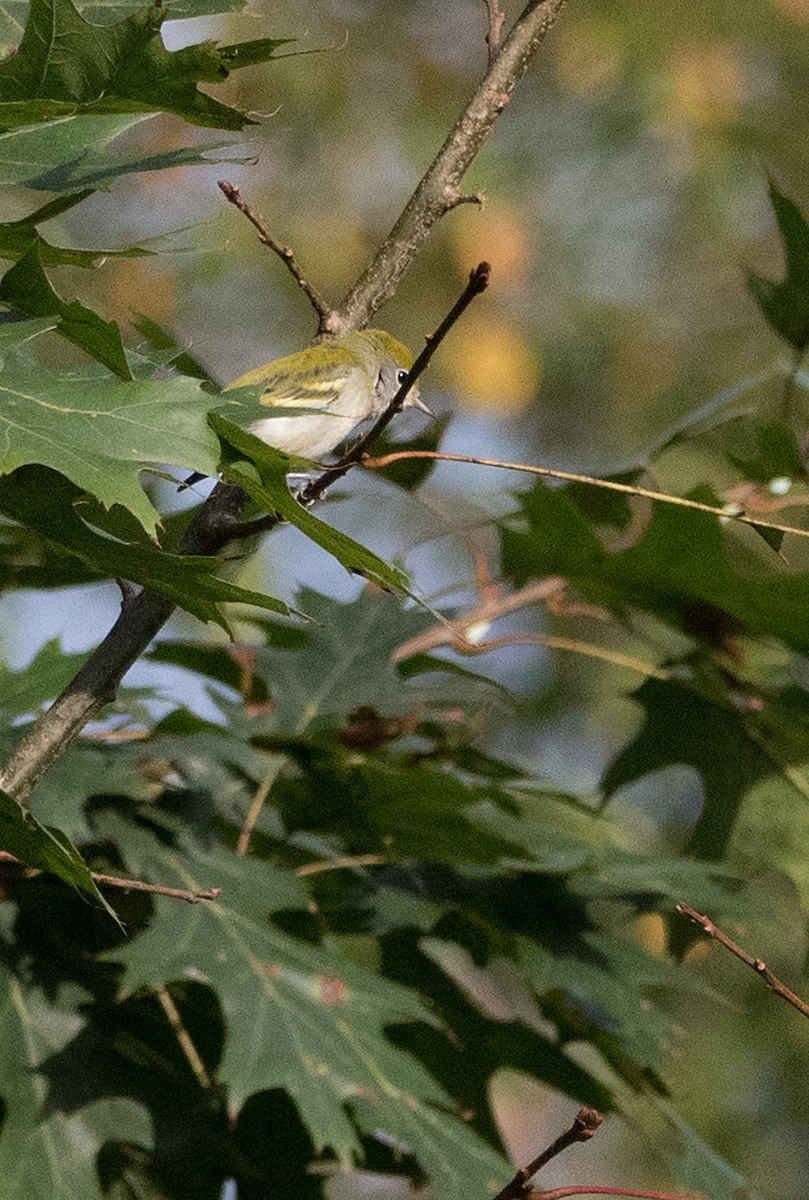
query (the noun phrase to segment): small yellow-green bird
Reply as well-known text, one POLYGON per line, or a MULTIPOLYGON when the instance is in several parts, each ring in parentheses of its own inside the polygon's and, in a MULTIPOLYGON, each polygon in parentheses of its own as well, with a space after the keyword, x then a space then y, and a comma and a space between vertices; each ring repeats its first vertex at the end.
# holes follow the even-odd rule
MULTIPOLYGON (((246 428, 267 444, 288 453, 316 460, 343 442, 362 421, 379 416, 395 396, 413 364, 413 355, 406 345, 384 330, 367 329, 342 334, 309 348, 280 358, 248 372, 229 385, 225 390, 259 384, 265 385, 259 402, 271 409, 283 410, 283 415, 268 414, 247 424, 246 428)), ((433 415, 421 399, 415 385, 403 404, 433 415)))

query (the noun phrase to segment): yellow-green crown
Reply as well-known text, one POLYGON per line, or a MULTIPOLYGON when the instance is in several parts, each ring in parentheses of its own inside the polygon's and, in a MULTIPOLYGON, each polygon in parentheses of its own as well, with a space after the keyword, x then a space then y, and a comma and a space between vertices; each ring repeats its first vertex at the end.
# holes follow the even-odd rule
POLYGON ((359 335, 366 344, 370 343, 373 353, 392 358, 401 366, 408 370, 413 366, 414 357, 410 349, 402 342, 386 331, 379 329, 365 329, 359 335))

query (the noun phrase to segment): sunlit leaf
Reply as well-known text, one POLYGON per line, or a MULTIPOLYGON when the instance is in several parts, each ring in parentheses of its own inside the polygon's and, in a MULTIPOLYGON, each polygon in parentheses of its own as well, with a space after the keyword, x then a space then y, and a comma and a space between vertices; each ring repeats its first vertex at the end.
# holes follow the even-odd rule
POLYGON ((253 122, 246 115, 211 98, 197 87, 200 82, 223 83, 231 69, 269 60, 283 40, 261 39, 238 46, 217 47, 212 43, 199 43, 174 52, 166 51, 159 31, 165 14, 153 6, 143 8, 113 25, 97 26, 88 23, 69 0, 33 0, 19 50, 0 64, 0 127, 6 128, 72 114, 78 111, 109 114, 151 111, 170 111, 195 124, 237 130, 253 122))
POLYGON ((54 874, 69 884, 80 889, 103 906, 112 918, 117 920, 114 911, 101 894, 78 850, 61 830, 42 825, 28 810, 11 799, 4 791, 0 791, 0 847, 15 856, 25 866, 54 874))
POLYGON ((14 266, 7 271, 0 282, 0 299, 25 317, 36 318, 55 316, 59 319, 56 326, 58 332, 105 366, 121 379, 130 380, 131 376, 118 327, 114 322, 104 320, 95 312, 77 300, 65 301, 54 290, 43 270, 38 239, 32 238, 28 249, 14 266))

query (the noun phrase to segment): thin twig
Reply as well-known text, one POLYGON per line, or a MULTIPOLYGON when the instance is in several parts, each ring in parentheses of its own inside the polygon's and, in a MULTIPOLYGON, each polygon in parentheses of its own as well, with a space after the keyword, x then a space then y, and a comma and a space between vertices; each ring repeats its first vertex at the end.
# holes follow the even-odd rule
POLYGON ((365 854, 361 855, 346 856, 304 864, 295 869, 295 873, 299 876, 308 876, 334 870, 351 870, 369 866, 385 865, 389 860, 386 856, 375 854, 365 854))
POLYGON ((466 287, 450 311, 435 331, 427 337, 425 346, 416 359, 404 382, 388 406, 367 432, 341 461, 302 489, 300 497, 302 503, 307 504, 323 495, 326 490, 363 459, 367 447, 375 442, 397 414, 401 411, 407 395, 427 366, 444 338, 473 300, 488 287, 491 268, 489 263, 482 261, 470 273, 466 287))
POLYGON ((603 1186, 571 1185, 553 1189, 540 1191, 532 1190, 528 1195, 527 1200, 563 1200, 571 1196, 583 1196, 604 1195, 622 1197, 634 1197, 640 1200, 706 1200, 704 1193, 691 1191, 687 1194, 664 1191, 603 1186))
MULTIPOLYGON (((179 899, 193 904, 203 901, 211 901, 217 899, 221 892, 221 888, 217 887, 205 890, 193 891, 169 887, 164 885, 152 884, 139 880, 125 878, 91 870, 90 875, 96 883, 128 891, 139 891, 179 899)), ((20 858, 5 850, 0 850, 0 861, 22 864, 20 858)), ((45 873, 39 868, 26 868, 26 876, 32 878, 45 873)))
POLYGON ((680 903, 675 906, 677 912, 687 917, 702 928, 705 934, 717 942, 757 973, 771 991, 786 1001, 804 1016, 809 1018, 809 1004, 783 983, 766 965, 763 960, 751 956, 726 934, 708 917, 699 913, 686 904, 680 903))
POLYGON ((237 208, 251 223, 257 231, 259 240, 280 258, 310 302, 318 317, 318 334, 335 332, 339 326, 339 315, 326 301, 317 288, 306 279, 294 256, 292 249, 279 243, 270 233, 262 217, 253 211, 244 200, 237 186, 224 180, 219 180, 218 186, 227 200, 237 208))
POLYGON ((400 460, 423 458, 491 467, 516 471, 600 488, 697 511, 750 526, 809 539, 809 530, 775 523, 751 516, 732 506, 724 507, 711 505, 675 495, 659 492, 641 487, 552 468, 438 451, 409 450, 390 453, 379 457, 370 456, 363 459, 362 465, 370 469, 380 469, 400 460))
POLYGON ((507 595, 491 594, 483 598, 481 602, 450 622, 450 629, 443 625, 432 627, 401 644, 391 653, 391 660, 396 663, 444 645, 452 645, 457 641, 463 642, 464 646, 475 646, 469 639, 469 629, 477 625, 487 624, 496 619, 525 607, 542 602, 548 602, 565 583, 559 577, 549 576, 538 581, 534 581, 518 591, 507 595))
POLYGON ((243 856, 247 854, 251 836, 274 782, 278 776, 280 768, 279 760, 277 758, 272 761, 268 770, 258 786, 243 824, 237 843, 237 854, 243 856))
POLYGON ((210 1077, 192 1039, 185 1026, 178 1010, 168 990, 162 985, 157 985, 154 990, 159 1003, 176 1037, 182 1051, 199 1085, 206 1090, 210 1090, 213 1085, 210 1077))
MULTIPOLYGON (((368 446, 375 442, 387 426, 402 409, 406 398, 425 369, 446 335, 474 298, 485 290, 489 283, 490 265, 482 261, 470 273, 468 282, 461 296, 433 334, 427 336, 425 347, 415 361, 405 380, 387 407, 351 450, 337 463, 312 480, 301 489, 297 497, 302 504, 307 505, 322 497, 328 488, 362 460, 368 446)), ((284 520, 278 513, 270 513, 247 521, 234 524, 226 534, 227 540, 232 541, 250 538, 270 530, 284 520)))
POLYGON ((526 1166, 520 1169, 504 1188, 495 1196, 493 1200, 523 1200, 530 1195, 529 1181, 541 1168, 571 1145, 590 1140, 603 1121, 603 1116, 595 1109, 588 1107, 581 1107, 572 1125, 558 1137, 526 1166))
POLYGON ((93 871, 91 874, 94 880, 98 883, 128 891, 140 891, 152 894, 183 900, 192 904, 202 901, 212 901, 217 899, 222 889, 218 887, 197 891, 169 887, 164 885, 147 883, 143 881, 123 878, 93 871))
POLYGON ((486 10, 487 22, 487 30, 485 38, 488 55, 488 69, 491 70, 499 50, 503 23, 505 19, 505 15, 500 8, 499 0, 484 0, 484 6, 486 10))
POLYGON ((446 644, 459 653, 469 656, 476 656, 509 646, 524 645, 540 646, 593 658, 637 672, 645 677, 667 682, 671 677, 671 673, 644 660, 594 644, 560 636, 531 633, 516 633, 477 642, 447 638, 446 644))

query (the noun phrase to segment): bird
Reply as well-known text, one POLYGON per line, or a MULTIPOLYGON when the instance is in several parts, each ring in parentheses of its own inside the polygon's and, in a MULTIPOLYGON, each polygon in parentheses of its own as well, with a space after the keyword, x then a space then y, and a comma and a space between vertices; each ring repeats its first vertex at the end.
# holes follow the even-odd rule
MULTIPOLYGON (((259 384, 265 386, 258 402, 274 412, 246 423, 245 428, 267 444, 287 453, 316 460, 327 454, 348 437, 362 421, 376 418, 387 408, 404 382, 414 360, 408 347, 386 331, 377 329, 348 332, 248 371, 229 385, 224 392, 259 384)), ((404 405, 432 415, 415 385, 406 396, 404 405)))

